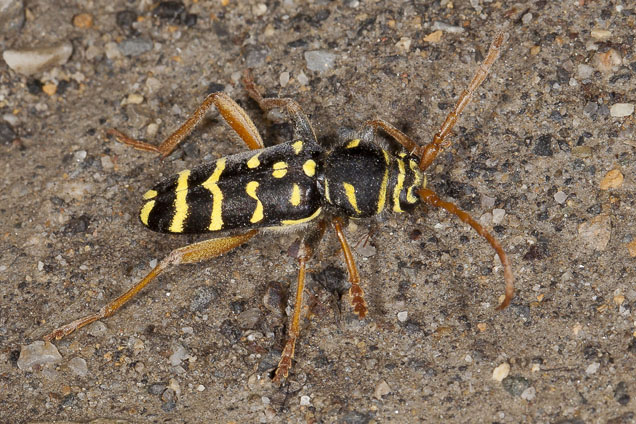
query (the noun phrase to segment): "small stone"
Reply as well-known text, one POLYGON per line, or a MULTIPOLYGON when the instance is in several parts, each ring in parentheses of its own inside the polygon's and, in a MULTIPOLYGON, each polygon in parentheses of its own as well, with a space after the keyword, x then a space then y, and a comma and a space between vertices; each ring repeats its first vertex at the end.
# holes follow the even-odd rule
POLYGON ((500 382, 504 380, 503 379, 507 377, 510 371, 510 367, 509 363, 505 362, 498 366, 493 370, 492 379, 500 382))
POLYGON ((62 357, 56 347, 51 342, 36 341, 28 345, 22 347, 17 363, 18 368, 22 370, 29 370, 36 366, 38 366, 50 363, 57 363, 61 361, 62 357))
POLYGON ((46 94, 50 96, 54 95, 57 91, 58 86, 56 84, 52 83, 47 83, 42 86, 42 91, 46 94))
POLYGON ((159 126, 157 123, 150 123, 146 128, 146 135, 151 139, 155 137, 153 136, 156 136, 158 132, 159 126))
POLYGON ((592 38, 599 41, 604 41, 610 38, 612 34, 609 30, 598 29, 594 28, 596 29, 592 29, 590 35, 591 33, 592 38))
POLYGON ((106 57, 110 60, 114 60, 119 58, 123 55, 122 54, 117 44, 117 43, 111 41, 111 42, 106 43, 105 47, 105 51, 106 57))
POLYGON ((495 208, 492 212, 492 221, 494 225, 498 225, 502 222, 505 215, 505 209, 495 208))
POLYGON ((74 357, 76 358, 71 359, 68 364, 69 369, 76 375, 82 377, 87 375, 88 371, 87 363, 84 359, 79 357, 74 357))
POLYGON ((554 194, 554 198, 557 203, 559 204, 563 204, 567 199, 567 194, 562 191, 558 191, 558 192, 554 194))
POLYGON ((124 102, 124 104, 133 104, 137 105, 143 103, 144 99, 145 98, 141 95, 136 93, 132 93, 127 96, 127 97, 124 102))
POLYGON ((299 83, 303 86, 306 86, 309 82, 309 80, 307 76, 302 71, 297 75, 297 79, 299 83))
POLYGON ((91 14, 87 13, 81 13, 76 15, 75 15, 72 20, 73 25, 78 28, 85 29, 91 28, 93 24, 93 18, 91 14))
POLYGON ((183 360, 188 358, 190 356, 189 355, 186 349, 180 344, 176 344, 173 348, 173 352, 169 359, 170 363, 172 366, 176 366, 180 365, 183 360))
POLYGON ((311 400, 310 396, 304 395, 300 397, 300 406, 310 406, 311 404, 311 400))
POLYGON ((431 43, 436 43, 440 42, 442 37, 443 33, 440 29, 429 34, 423 38, 423 41, 431 43))
POLYGON ((201 312, 205 311, 214 300, 218 299, 218 293, 215 288, 208 286, 201 286, 196 288, 190 302, 189 308, 190 312, 201 312))
POLYGON ((205 390, 205 386, 200 384, 196 387, 196 389, 197 391, 202 392, 205 390))
POLYGON ((262 317, 260 309, 256 308, 252 308, 245 311, 241 312, 237 318, 237 324, 239 328, 243 330, 252 329, 256 328, 260 322, 262 317))
POLYGON ((336 59, 336 55, 332 53, 326 51, 318 50, 313 51, 305 51, 304 56, 308 70, 319 72, 324 72, 333 67, 336 59))
POLYGON ((636 257, 636 238, 634 238, 631 242, 627 244, 628 251, 631 257, 636 257))
POLYGON ((89 334, 94 337, 100 337, 107 333, 107 328, 105 324, 100 321, 96 321, 96 322, 90 325, 87 330, 88 334, 89 334))
POLYGON ((396 43, 396 47, 402 52, 409 53, 412 42, 411 38, 407 37, 401 37, 399 41, 396 43))
POLYGON ((578 78, 584 80, 584 79, 588 79, 593 75, 594 69, 593 67, 586 64, 579 64, 577 67, 577 74, 578 78))
POLYGON ((590 375, 596 373, 600 367, 600 363, 596 362, 592 362, 586 369, 586 374, 590 375))
POLYGON ((290 78, 290 73, 286 71, 285 71, 281 73, 279 77, 279 83, 281 87, 285 87, 289 82, 290 78))
POLYGON ((502 382, 504 389, 509 393, 514 396, 521 396, 530 386, 530 382, 525 378, 521 376, 510 376, 505 378, 502 382))
POLYGON ((103 169, 106 170, 112 170, 114 167, 114 165, 110 157, 105 155, 100 158, 100 162, 103 169))
POLYGON ((374 391, 374 397, 380 400, 382 399, 382 397, 387 395, 391 392, 391 388, 385 380, 381 380, 377 385, 374 391))
POLYGON ((29 49, 15 50, 5 50, 3 53, 3 58, 9 67, 16 72, 26 75, 30 75, 53 67, 61 65, 67 62, 73 52, 73 48, 71 42, 65 42, 49 47, 38 47, 29 49))
POLYGON ((141 37, 137 37, 124 40, 118 44, 118 48, 121 53, 125 56, 134 57, 139 56, 149 51, 151 51, 154 45, 152 41, 148 39, 141 37))
POLYGON ((549 133, 544 135, 537 137, 537 140, 533 149, 533 153, 538 156, 552 156, 553 152, 551 144, 552 137, 549 133))
POLYGON ((536 396, 536 390, 535 388, 531 386, 526 389, 522 392, 520 397, 525 400, 530 401, 534 400, 536 396))
POLYGON ((620 66, 622 62, 622 58, 619 52, 611 48, 609 50, 603 53, 597 52, 593 58, 593 62, 596 69, 600 71, 605 73, 613 71, 615 67, 620 66))
POLYGON ((400 311, 399 313, 398 311, 397 317, 400 322, 406 322, 408 318, 408 311, 400 311))
POLYGON ((633 103, 616 103, 610 107, 610 115, 613 117, 626 117, 632 115, 634 112, 635 107, 633 103))
POLYGON ((166 389, 166 385, 162 383, 153 383, 155 384, 151 384, 148 388, 148 393, 152 395, 159 395, 163 393, 166 389))
POLYGON ((7 122, 0 122, 0 144, 7 145, 12 143, 17 137, 17 135, 11 124, 7 122))
POLYGON ((262 16, 267 13, 268 8, 267 5, 263 4, 264 3, 260 3, 258 4, 257 4, 252 7, 252 11, 255 16, 262 16))
POLYGON ((609 216, 604 214, 600 214, 588 221, 581 223, 578 228, 579 237, 584 247, 602 252, 606 248, 611 236, 611 221, 609 216))
POLYGON ((617 168, 608 172, 600 182, 600 190, 607 190, 611 188, 616 188, 620 187, 623 183, 624 179, 623 174, 617 168))
POLYGON ((522 23, 526 25, 527 25, 532 21, 533 17, 532 13, 528 12, 529 13, 525 13, 522 17, 522 23))

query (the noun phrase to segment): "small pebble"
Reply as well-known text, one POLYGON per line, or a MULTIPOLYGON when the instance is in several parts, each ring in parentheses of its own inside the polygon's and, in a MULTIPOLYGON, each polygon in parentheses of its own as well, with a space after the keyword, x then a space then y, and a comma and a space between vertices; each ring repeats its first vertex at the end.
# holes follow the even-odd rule
POLYGON ((267 5, 266 5, 262 3, 258 3, 260 4, 255 5, 252 7, 252 11, 255 16, 263 16, 266 12, 267 14, 267 5))
POLYGON ((57 363, 61 361, 62 357, 56 347, 51 342, 36 341, 28 345, 22 347, 17 363, 18 368, 22 370, 28 370, 35 366, 43 365, 49 363, 57 363))
POLYGON ((492 212, 492 221, 494 225, 498 225, 502 222, 505 215, 505 209, 495 208, 492 212))
POLYGON ((53 67, 61 65, 67 62, 73 52, 73 48, 71 42, 65 42, 49 47, 40 47, 28 49, 14 50, 5 50, 3 53, 3 58, 9 67, 16 72, 26 75, 30 75, 53 67))
POLYGON ((440 42, 443 34, 441 30, 437 30, 432 33, 429 34, 423 38, 423 41, 431 43, 436 43, 440 42))
POLYGON ((620 170, 615 169, 608 172, 603 178, 600 183, 600 190, 607 190, 611 188, 616 188, 620 187, 623 183, 624 179, 623 175, 620 170))
POLYGON ((304 395, 300 397, 300 406, 310 406, 311 404, 311 400, 309 396, 305 395, 304 395))
POLYGON ((377 385, 374 391, 374 397, 381 400, 383 396, 387 395, 391 392, 391 388, 385 380, 381 380, 377 385))
POLYGON ((180 365, 182 360, 186 359, 190 356, 189 355, 186 349, 180 344, 176 344, 173 348, 173 352, 169 359, 170 363, 172 366, 176 366, 180 365))
POLYGON ((520 397, 525 400, 530 401, 534 400, 536 396, 536 390, 535 388, 531 386, 526 389, 522 392, 520 397))
POLYGON ((619 52, 615 50, 610 48, 609 50, 603 53, 597 52, 593 58, 593 62, 596 69, 602 72, 607 73, 613 71, 614 67, 620 66, 622 62, 622 58, 619 52))
POLYGON ((279 84, 282 86, 280 87, 284 87, 289 83, 290 77, 290 76, 289 72, 285 71, 286 72, 282 72, 279 77, 279 84))
POLYGON ((400 311, 399 313, 398 311, 397 317, 400 322, 406 322, 408 318, 408 311, 400 311))
POLYGON ((307 76, 302 71, 297 75, 297 79, 300 85, 305 86, 309 83, 309 80, 307 76))
POLYGON ((610 107, 610 115, 613 117, 626 117, 632 115, 635 107, 633 103, 616 103, 610 107))
POLYGON ((336 59, 336 55, 332 53, 326 51, 318 50, 313 51, 308 51, 304 53, 304 57, 309 70, 319 72, 323 72, 333 67, 336 59))
POLYGON ((88 334, 89 334, 94 337, 100 337, 107 333, 107 328, 105 324, 100 321, 96 321, 96 322, 90 325, 87 330, 88 334))
POLYGON ((507 377, 510 371, 510 366, 506 361, 498 366, 493 370, 492 379, 500 382, 504 380, 503 379, 507 377))
POLYGON ((111 170, 115 167, 114 166, 110 157, 105 155, 100 158, 100 161, 103 169, 106 170, 111 170))
POLYGON ((602 214, 596 216, 590 220, 580 224, 578 228, 579 237, 583 245, 588 248, 599 251, 603 251, 606 248, 611 236, 611 221, 608 215, 602 214))
POLYGON ((502 382, 503 388, 509 393, 514 396, 521 396, 525 390, 527 390, 530 386, 530 382, 525 378, 521 376, 510 376, 505 378, 502 382))
POLYGON ((93 18, 91 14, 87 13, 81 13, 76 15, 75 15, 72 20, 73 25, 78 28, 85 29, 91 28, 93 24, 93 18))
POLYGON ((133 93, 129 94, 125 101, 125 104, 139 104, 143 103, 144 99, 145 98, 141 95, 136 93, 133 93))
POLYGON ((205 390, 205 386, 200 384, 199 384, 196 389, 197 391, 202 392, 205 390))
POLYGON ((395 44, 398 49, 402 52, 409 53, 412 42, 412 39, 408 37, 401 37, 399 41, 395 44))
POLYGON ((133 57, 141 55, 151 50, 152 50, 154 44, 151 40, 144 38, 140 37, 137 37, 124 40, 118 44, 118 48, 121 53, 125 56, 133 57))
POLYGON ((600 41, 604 41, 610 38, 612 34, 609 30, 597 29, 592 29, 590 35, 596 40, 600 41))
POLYGON ((567 199, 567 194, 562 191, 558 191, 558 192, 554 194, 554 198, 557 203, 559 204, 563 204, 567 199))
POLYGON ((532 21, 533 17, 532 13, 528 12, 529 13, 525 13, 522 17, 522 23, 526 25, 530 23, 532 21))
POLYGON ((596 373, 600 367, 600 363, 596 362, 592 362, 586 369, 586 374, 590 375, 596 373))
POLYGON ((57 91, 58 86, 56 84, 52 83, 47 83, 42 86, 42 91, 46 94, 50 96, 54 95, 57 91))
POLYGON ((150 123, 146 128, 146 136, 147 134, 148 138, 152 138, 157 135, 159 127, 160 126, 156 123, 150 123))
POLYGON ((88 371, 87 363, 84 359, 79 357, 74 357, 76 358, 71 359, 68 364, 69 369, 76 375, 82 377, 87 375, 88 371))
POLYGON ((628 251, 631 257, 636 257, 636 238, 634 238, 631 242, 627 244, 628 251))

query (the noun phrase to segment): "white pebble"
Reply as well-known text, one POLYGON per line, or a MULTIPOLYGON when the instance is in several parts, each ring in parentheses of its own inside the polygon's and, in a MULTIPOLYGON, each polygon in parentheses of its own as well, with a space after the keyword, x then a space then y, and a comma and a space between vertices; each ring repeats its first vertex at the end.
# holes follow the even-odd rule
POLYGON ((309 80, 307 76, 302 71, 297 75, 297 79, 299 83, 303 86, 306 86, 309 82, 309 80))
POLYGON ((567 194, 562 191, 558 191, 558 192, 554 194, 554 198, 557 203, 562 204, 567 200, 567 194))
POLYGON ((591 66, 586 64, 579 64, 577 67, 577 76, 581 79, 587 79, 591 77, 595 69, 591 66))
POLYGON ((528 24, 532 21, 533 17, 532 13, 527 12, 529 13, 524 14, 522 18, 522 20, 523 24, 527 25, 528 24))
POLYGON ((73 51, 73 47, 69 41, 49 47, 41 47, 29 49, 15 50, 5 50, 3 53, 3 58, 9 67, 16 72, 26 75, 29 75, 67 62, 73 51))
POLYGON ((510 366, 508 363, 504 362, 498 366, 493 370, 492 379, 500 382, 507 377, 510 371, 510 366))
POLYGON ((74 153, 74 160, 79 163, 83 161, 86 157, 87 156, 87 152, 84 150, 79 150, 74 153))
POLYGON ((100 158, 100 161, 103 169, 105 170, 109 170, 113 169, 114 166, 110 157, 105 155, 100 158))
POLYGON ((309 396, 305 395, 304 395, 300 397, 300 405, 303 406, 310 406, 311 404, 311 400, 309 396))
POLYGON ((336 55, 332 53, 326 51, 318 50, 313 51, 308 51, 304 53, 304 57, 307 64, 307 69, 318 72, 323 72, 333 67, 336 59, 336 55))
POLYGON ((610 113, 612 117, 626 117, 631 115, 634 111, 634 104, 630 103, 616 103, 610 107, 610 113))
POLYGON ((397 317, 400 322, 406 322, 408 318, 408 311, 400 311, 399 313, 398 311, 397 317))
POLYGON ((22 370, 27 370, 35 366, 43 365, 49 363, 56 363, 61 361, 62 357, 56 347, 49 342, 37 341, 22 347, 17 363, 18 368, 22 370))
POLYGON ((529 387, 523 391, 520 397, 525 400, 530 401, 532 401, 536 396, 536 390, 533 386, 529 387))
POLYGON ((87 375, 88 371, 87 363, 84 359, 79 357, 76 357, 69 361, 68 366, 71 371, 76 375, 82 377, 87 375))
POLYGON ((290 76, 289 72, 285 71, 286 72, 282 72, 279 77, 279 82, 281 86, 281 87, 285 87, 289 82, 290 78, 290 76))
POLYGON ((267 9, 268 9, 266 5, 262 3, 260 3, 252 7, 252 11, 255 16, 260 16, 264 15, 267 11, 267 9))
POLYGON ((492 220, 494 225, 498 225, 502 222, 505 215, 505 209, 495 208, 492 212, 492 216, 493 216, 492 220))
POLYGON ((592 362, 586 369, 586 373, 589 374, 595 374, 598 370, 600 367, 600 363, 596 362, 592 362))

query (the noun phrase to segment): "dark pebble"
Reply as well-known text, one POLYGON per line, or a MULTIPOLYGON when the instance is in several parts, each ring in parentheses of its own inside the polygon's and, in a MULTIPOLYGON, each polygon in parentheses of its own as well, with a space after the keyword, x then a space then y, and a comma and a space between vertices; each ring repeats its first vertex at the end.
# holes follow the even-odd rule
POLYGON ((43 83, 39 80, 34 78, 29 78, 26 83, 27 89, 30 94, 37 95, 41 94, 42 92, 43 83))
POLYGON ((218 293, 215 288, 208 286, 198 286, 194 291, 194 293, 190 302, 189 309, 192 312, 202 312, 208 308, 211 302, 218 299, 218 293))
POLYGON ((17 137, 17 136, 13 128, 9 123, 4 121, 0 121, 0 144, 8 145, 12 143, 17 137))
POLYGON ((163 393, 166 389, 166 385, 163 383, 154 383, 148 387, 148 393, 152 395, 159 395, 163 393))
POLYGON ((242 332, 235 324, 232 320, 227 319, 223 321, 219 329, 220 333, 230 342, 233 344, 238 342, 240 340, 242 332))
POLYGON ((208 86, 206 90, 206 94, 209 94, 219 92, 223 92, 225 88, 225 85, 219 83, 213 82, 208 85, 208 86))
POLYGON ((124 10, 116 13, 116 22, 117 26, 128 31, 132 31, 132 26, 137 20, 137 13, 132 10, 124 10))
POLYGON ((165 1, 158 4, 156 8, 152 11, 153 15, 163 20, 167 20, 172 21, 180 24, 185 17, 186 11, 184 3, 179 1, 165 1))
POLYGON ((621 405, 625 406, 626 405, 630 402, 630 395, 628 394, 628 390, 627 385, 624 381, 620 381, 617 385, 614 391, 614 397, 617 402, 621 405))
POLYGON ((530 386, 530 382, 525 378, 521 376, 507 376, 502 382, 504 389, 512 395, 515 396, 519 396, 530 386))
POLYGON ((86 232, 90 224, 90 217, 84 214, 78 217, 72 217, 69 221, 64 228, 64 232, 68 234, 77 234, 86 232))
POLYGON ((539 137, 538 138, 533 149, 533 153, 538 156, 552 156, 553 154, 551 143, 552 137, 550 134, 546 134, 539 137))
POLYGON ((163 403, 161 407, 163 411, 168 412, 170 412, 175 409, 176 405, 176 402, 172 401, 173 402, 167 402, 163 403))

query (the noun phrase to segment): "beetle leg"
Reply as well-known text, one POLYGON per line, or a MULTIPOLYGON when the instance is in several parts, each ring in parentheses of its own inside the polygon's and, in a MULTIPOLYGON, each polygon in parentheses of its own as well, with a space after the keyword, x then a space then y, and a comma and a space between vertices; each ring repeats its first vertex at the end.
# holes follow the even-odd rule
POLYGON ((471 99, 474 92, 482 83, 485 79, 492 65, 499 56, 501 47, 506 37, 505 32, 500 32, 496 36, 489 49, 486 59, 480 64, 469 85, 461 94, 453 109, 449 112, 439 131, 433 136, 433 141, 421 148, 420 162, 419 166, 421 170, 427 169, 445 145, 444 144, 445 139, 449 134, 456 123, 460 115, 471 99))
POLYGON ((244 243, 258 233, 257 229, 235 236, 211 239, 179 248, 174 250, 166 257, 138 283, 116 299, 103 307, 96 313, 76 320, 55 330, 42 338, 46 341, 54 339, 58 340, 70 334, 76 330, 93 322, 110 316, 165 270, 175 265, 199 262, 225 253, 244 243))
POLYGON ((260 108, 264 111, 276 108, 285 109, 293 122, 295 135, 303 140, 317 142, 316 136, 312 126, 307 116, 297 102, 289 98, 263 98, 250 76, 248 72, 245 72, 242 81, 245 88, 249 96, 258 103, 260 108))
POLYGON ((303 295, 306 271, 306 263, 313 255, 315 249, 320 242, 324 234, 326 227, 325 221, 321 220, 317 225, 310 229, 305 233, 300 241, 298 252, 296 255, 299 263, 299 268, 296 293, 293 315, 287 336, 287 340, 274 376, 273 381, 278 383, 282 379, 287 377, 292 364, 292 359, 294 356, 296 342, 300 334, 300 316, 302 311, 303 301, 303 295))
POLYGON ((351 304, 355 312, 361 319, 365 317, 368 311, 366 303, 364 299, 364 292, 360 284, 360 277, 350 248, 344 235, 342 228, 343 221, 342 218, 337 217, 332 220, 332 227, 333 227, 341 246, 349 275, 349 281, 351 285, 349 292, 351 299, 351 304))
POLYGON ((134 139, 115 129, 109 129, 106 133, 114 136, 118 141, 140 150, 155 152, 160 154, 162 158, 167 157, 193 130, 198 123, 202 120, 209 109, 214 105, 218 110, 223 118, 230 126, 241 138, 249 148, 253 150, 263 148, 264 146, 262 139, 256 127, 245 111, 233 100, 227 94, 220 92, 216 92, 208 95, 187 120, 158 146, 142 141, 134 139))
POLYGON ((370 141, 374 141, 376 129, 380 128, 396 141, 402 145, 409 153, 420 157, 422 146, 418 145, 417 143, 404 133, 391 124, 383 120, 372 120, 366 121, 363 125, 363 136, 370 141))
POLYGON ((466 212, 460 209, 452 203, 441 200, 431 189, 423 188, 417 191, 421 199, 425 202, 436 207, 442 208, 454 215, 464 222, 468 224, 476 231, 487 240, 496 252, 499 257, 504 268, 504 279, 506 284, 505 289, 505 295, 503 300, 497 308, 499 310, 506 308, 509 304, 514 294, 514 279, 510 262, 506 254, 498 241, 484 228, 466 212))

